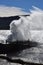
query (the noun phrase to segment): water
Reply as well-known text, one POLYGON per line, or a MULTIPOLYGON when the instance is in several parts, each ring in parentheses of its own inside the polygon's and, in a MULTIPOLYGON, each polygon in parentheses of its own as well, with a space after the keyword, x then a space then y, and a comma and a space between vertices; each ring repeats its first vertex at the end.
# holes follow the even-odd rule
MULTIPOLYGON (((11 31, 12 31, 12 34, 15 33, 15 35, 14 34, 12 39, 14 40, 14 39, 18 39, 18 40, 26 40, 28 39, 32 41, 36 41, 36 42, 39 42, 40 45, 41 45, 41 47, 40 46, 39 47, 33 47, 29 49, 26 49, 20 52, 20 54, 18 54, 18 58, 22 58, 25 61, 26 58, 26 61, 35 62, 35 63, 43 63, 43 11, 39 9, 36 8, 35 10, 32 11, 31 9, 31 14, 30 14, 30 17, 27 16, 27 17, 21 17, 22 20, 21 21, 19 21, 19 23, 18 23, 14 21, 14 22, 12 21, 13 22, 13 25, 11 26, 12 27, 14 25, 13 29, 11 27, 10 30, 4 30, 4 31, 3 30, 0 30, 0 39, 6 40, 6 37, 9 36, 11 34, 11 31), (17 37, 14 37, 16 35, 17 37), (16 25, 16 24, 18 24, 16 25), (12 30, 10 31, 10 30, 12 30), (17 31, 15 32, 15 31, 17 31), (18 32, 16 33, 16 32, 18 32), (20 34, 18 35, 18 34, 20 34), (14 22, 15 22, 15 23, 14 22), (16 29, 15 28, 16 28, 16 29), (15 30, 14 30, 15 29, 15 30), (20 33, 19 33, 20 32, 20 33)), ((15 58, 14 56, 13 58, 15 58)))
MULTIPOLYGON (((35 7, 33 7, 34 10, 32 10, 30 11, 30 16, 24 17, 23 16, 20 16, 21 18, 19 20, 14 20, 11 22, 11 24, 10 24, 10 30, 11 30, 13 37, 13 39, 16 39, 16 40, 27 40, 30 39, 30 40, 36 40, 32 38, 32 36, 31 36, 31 31, 35 31, 33 34, 35 33, 35 34, 37 34, 37 32, 36 31, 39 31, 38 33, 41 33, 38 35, 38 37, 40 37, 40 39, 38 39, 38 42, 41 38, 42 37, 43 40, 43 34, 41 34, 43 30, 43 11, 35 7), (41 36, 40 35, 41 34, 41 36), (16 36, 14 37, 14 36, 16 36), (32 38, 32 39, 31 38, 32 38)), ((37 35, 36 36, 37 36, 37 35)), ((35 38, 36 38, 36 37, 35 38)), ((37 40, 36 41, 37 41, 37 40)))
POLYGON ((15 39, 18 40, 23 40, 21 41, 25 40, 28 40, 30 37, 30 33, 29 29, 30 31, 30 26, 27 19, 25 18, 27 17, 20 16, 22 17, 18 20, 13 20, 10 24, 10 29, 14 38, 15 39), (14 36, 15 36, 16 37, 14 37, 14 36))
POLYGON ((11 34, 10 30, 0 30, 0 43, 1 43, 5 44, 6 42, 7 37, 10 33, 11 34))

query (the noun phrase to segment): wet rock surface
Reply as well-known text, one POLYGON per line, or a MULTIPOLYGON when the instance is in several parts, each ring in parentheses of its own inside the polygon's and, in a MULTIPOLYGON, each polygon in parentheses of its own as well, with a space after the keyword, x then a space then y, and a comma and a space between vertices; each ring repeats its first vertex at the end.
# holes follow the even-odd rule
MULTIPOLYGON (((17 58, 21 59, 25 61, 36 63, 37 63, 41 64, 39 63, 43 64, 43 31, 31 31, 31 40, 33 41, 37 41, 38 42, 38 46, 29 48, 27 48, 14 55, 13 53, 13 56, 9 55, 8 56, 13 59, 17 58)), ((10 63, 6 60, 0 59, 0 65, 20 65, 15 63, 10 63)), ((0 32, 1 34, 0 35, 4 36, 5 37, 6 37, 6 36, 9 32, 7 34, 6 30, 5 32, 4 33, 0 32), (6 32, 5 36, 4 34, 6 32)))

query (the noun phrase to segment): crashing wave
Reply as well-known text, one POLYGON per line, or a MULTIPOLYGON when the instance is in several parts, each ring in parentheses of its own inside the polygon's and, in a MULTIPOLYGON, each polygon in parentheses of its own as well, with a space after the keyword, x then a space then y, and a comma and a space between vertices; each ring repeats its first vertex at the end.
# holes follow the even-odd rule
POLYGON ((11 38, 13 38, 9 41, 19 40, 23 40, 22 41, 30 39, 31 41, 31 30, 43 30, 43 11, 42 10, 38 8, 33 6, 33 10, 30 10, 30 16, 25 16, 27 17, 23 16, 20 16, 20 19, 18 20, 13 20, 10 24, 11 35, 8 36, 8 40, 11 38), (10 37, 10 36, 11 36, 11 37, 10 37))

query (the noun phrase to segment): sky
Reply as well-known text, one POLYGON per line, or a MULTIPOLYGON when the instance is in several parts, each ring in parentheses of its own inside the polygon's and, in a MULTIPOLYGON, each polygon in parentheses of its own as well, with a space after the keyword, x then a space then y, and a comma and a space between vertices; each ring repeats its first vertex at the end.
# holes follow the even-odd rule
POLYGON ((35 6, 41 9, 43 9, 43 0, 0 0, 0 6, 4 6, 2 5, 13 7, 19 7, 23 9, 24 9, 24 11, 28 12, 30 8, 31 10, 32 6, 35 6))

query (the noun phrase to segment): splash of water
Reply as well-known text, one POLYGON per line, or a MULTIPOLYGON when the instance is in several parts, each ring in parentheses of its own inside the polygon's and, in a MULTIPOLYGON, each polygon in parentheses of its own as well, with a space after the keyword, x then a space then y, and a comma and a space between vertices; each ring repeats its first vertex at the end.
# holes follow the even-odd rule
MULTIPOLYGON (((13 20, 10 24, 10 29, 12 33, 12 37, 11 35, 13 41, 14 39, 17 40, 26 40, 31 39, 31 32, 29 31, 34 30, 43 30, 43 11, 42 10, 38 8, 33 6, 33 10, 30 10, 30 16, 25 16, 27 17, 22 16, 21 15, 19 20, 13 20)), ((10 37, 9 36, 9 38, 10 38, 10 37)))
POLYGON ((42 10, 38 8, 33 6, 33 10, 30 10, 31 14, 30 15, 30 23, 31 21, 30 28, 32 30, 43 30, 43 10, 42 10))
POLYGON ((10 29, 12 33, 13 39, 20 40, 24 40, 22 41, 27 40, 28 40, 30 36, 29 31, 30 25, 29 27, 28 19, 27 21, 26 17, 21 16, 19 20, 13 20, 10 25, 10 29))

